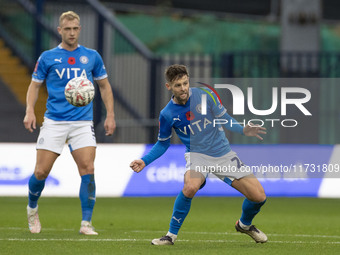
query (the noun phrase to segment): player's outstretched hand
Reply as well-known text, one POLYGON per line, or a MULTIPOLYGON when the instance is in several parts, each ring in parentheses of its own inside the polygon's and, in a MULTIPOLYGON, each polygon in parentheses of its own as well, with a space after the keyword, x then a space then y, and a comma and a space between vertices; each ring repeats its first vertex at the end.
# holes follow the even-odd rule
POLYGON ((243 131, 246 136, 252 136, 256 137, 261 140, 263 140, 263 138, 258 134, 266 134, 266 128, 259 126, 261 125, 256 125, 252 123, 248 123, 244 128, 243 131))
POLYGON ((145 166, 145 162, 143 160, 139 159, 137 160, 133 160, 135 161, 131 162, 130 167, 131 167, 133 171, 137 172, 137 173, 143 170, 145 166))

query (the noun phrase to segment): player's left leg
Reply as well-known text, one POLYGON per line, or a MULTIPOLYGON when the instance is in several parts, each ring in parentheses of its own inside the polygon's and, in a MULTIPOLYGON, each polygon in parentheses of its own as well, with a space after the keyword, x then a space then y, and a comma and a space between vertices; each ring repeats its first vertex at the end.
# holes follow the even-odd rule
POLYGON ((247 234, 253 238, 257 242, 263 243, 267 241, 267 236, 253 225, 252 226, 252 221, 258 213, 263 205, 266 201, 266 196, 264 190, 262 186, 255 176, 252 174, 239 179, 235 179, 232 183, 232 187, 241 192, 245 197, 242 207, 242 214, 240 220, 237 221, 235 227, 237 231, 247 234))
POLYGON ((96 189, 94 175, 94 166, 95 152, 96 148, 91 146, 75 150, 71 152, 74 159, 77 165, 79 173, 81 177, 81 182, 79 196, 81 202, 82 214, 82 219, 80 231, 81 234, 90 235, 99 235, 94 230, 91 223, 93 211, 96 199, 96 189))
POLYGON ((79 173, 81 177, 81 182, 79 195, 81 203, 82 213, 82 219, 79 233, 87 235, 98 235, 98 233, 94 231, 91 221, 96 198, 96 190, 94 174, 94 164, 96 149, 96 143, 93 125, 92 121, 76 121, 71 123, 72 124, 67 138, 70 150, 73 157, 77 165, 79 173))

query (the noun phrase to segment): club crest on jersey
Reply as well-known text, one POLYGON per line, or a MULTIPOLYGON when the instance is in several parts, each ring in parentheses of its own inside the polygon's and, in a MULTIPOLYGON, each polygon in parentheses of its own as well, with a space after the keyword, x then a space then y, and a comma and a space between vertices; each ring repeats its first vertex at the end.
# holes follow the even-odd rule
POLYGON ((199 113, 201 113, 201 104, 198 104, 195 109, 197 109, 195 110, 199 113))
POLYGON ((82 64, 87 64, 89 60, 87 56, 81 56, 80 59, 79 59, 82 64))

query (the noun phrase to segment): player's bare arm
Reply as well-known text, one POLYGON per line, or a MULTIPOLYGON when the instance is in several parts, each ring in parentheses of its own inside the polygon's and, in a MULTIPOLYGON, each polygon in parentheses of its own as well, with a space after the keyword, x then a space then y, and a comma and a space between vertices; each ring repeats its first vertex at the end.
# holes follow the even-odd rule
POLYGON ((107 115, 106 114, 106 119, 104 123, 104 127, 106 132, 106 135, 109 136, 113 134, 116 127, 114 112, 114 100, 112 91, 111 86, 107 78, 104 79, 96 81, 99 87, 101 96, 105 106, 107 115))
POLYGON ((28 88, 26 99, 26 111, 25 116, 23 122, 25 127, 29 132, 33 132, 34 129, 36 129, 36 118, 34 110, 35 105, 38 98, 38 96, 39 90, 42 84, 34 81, 31 81, 31 82, 28 88))
POLYGON ((145 166, 145 162, 141 159, 137 159, 139 160, 133 160, 135 161, 131 162, 130 166, 132 170, 138 173, 139 172, 143 170, 145 166))
POLYGON ((256 137, 261 140, 263 140, 263 138, 259 135, 262 134, 267 134, 266 129, 265 127, 262 127, 258 125, 252 124, 254 123, 249 123, 244 127, 243 131, 246 136, 252 136, 256 137))

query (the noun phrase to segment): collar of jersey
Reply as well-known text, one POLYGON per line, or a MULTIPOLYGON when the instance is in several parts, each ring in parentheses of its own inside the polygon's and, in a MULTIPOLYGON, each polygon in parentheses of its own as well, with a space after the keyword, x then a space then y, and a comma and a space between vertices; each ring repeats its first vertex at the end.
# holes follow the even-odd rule
MULTIPOLYGON (((59 49, 64 49, 61 45, 60 43, 58 46, 59 49)), ((78 44, 77 48, 79 48, 81 46, 78 44)))

